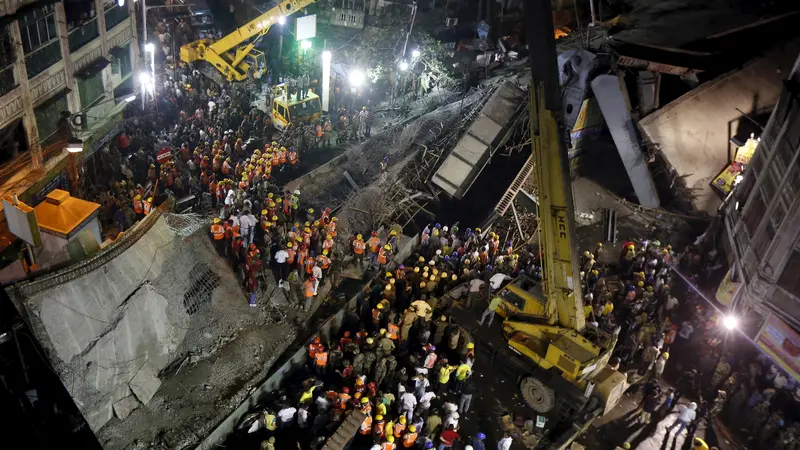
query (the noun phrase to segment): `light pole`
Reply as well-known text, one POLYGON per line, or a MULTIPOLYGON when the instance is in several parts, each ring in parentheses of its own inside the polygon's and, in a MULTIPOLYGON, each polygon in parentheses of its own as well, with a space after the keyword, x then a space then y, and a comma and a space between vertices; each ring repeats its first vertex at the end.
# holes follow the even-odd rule
POLYGON ((330 83, 331 69, 332 55, 330 51, 326 50, 322 52, 322 111, 329 111, 330 91, 330 83))
POLYGON ((278 19, 279 29, 279 67, 281 67, 281 74, 282 72, 282 60, 283 38, 283 26, 286 22, 286 18, 282 16, 281 15, 278 19))
POLYGON ((411 23, 408 30, 404 44, 402 52, 401 58, 405 58, 408 41, 414 25, 417 9, 417 3, 415 0, 412 5, 412 14, 411 23))

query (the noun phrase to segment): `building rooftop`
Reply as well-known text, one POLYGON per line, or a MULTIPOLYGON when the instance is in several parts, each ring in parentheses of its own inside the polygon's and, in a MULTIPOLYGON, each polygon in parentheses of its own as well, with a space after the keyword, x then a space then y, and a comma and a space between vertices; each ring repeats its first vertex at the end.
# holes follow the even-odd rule
POLYGON ((72 197, 68 191, 57 189, 47 195, 45 200, 34 208, 40 228, 45 230, 64 235, 68 235, 96 212, 99 208, 100 204, 72 197))

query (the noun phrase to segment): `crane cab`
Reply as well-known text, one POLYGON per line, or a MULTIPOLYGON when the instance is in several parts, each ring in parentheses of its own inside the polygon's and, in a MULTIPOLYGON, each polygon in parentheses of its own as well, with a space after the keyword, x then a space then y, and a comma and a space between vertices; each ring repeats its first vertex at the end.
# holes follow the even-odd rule
POLYGON ((313 92, 309 91, 306 98, 298 99, 298 93, 290 96, 286 84, 282 83, 273 88, 272 114, 274 126, 279 129, 285 129, 290 123, 294 124, 310 122, 317 120, 322 116, 321 103, 319 96, 313 92))
POLYGON ((507 284, 500 292, 499 295, 503 301, 501 305, 497 310, 497 314, 504 318, 508 315, 523 314, 529 316, 535 316, 546 317, 546 299, 542 290, 541 283, 538 283, 533 279, 525 275, 521 275, 507 284))

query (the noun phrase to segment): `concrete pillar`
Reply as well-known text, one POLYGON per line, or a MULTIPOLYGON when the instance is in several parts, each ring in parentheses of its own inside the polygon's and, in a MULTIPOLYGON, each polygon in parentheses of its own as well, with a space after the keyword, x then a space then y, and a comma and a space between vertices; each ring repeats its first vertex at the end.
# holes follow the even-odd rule
POLYGON ((14 66, 14 74, 21 91, 23 108, 23 126, 26 134, 27 144, 31 156, 32 170, 41 169, 43 161, 41 145, 39 138, 38 124, 35 117, 32 100, 30 96, 29 85, 25 64, 25 56, 20 33, 19 24, 18 20, 13 20, 8 26, 9 32, 14 46, 16 59, 14 66))
MULTIPOLYGON (((108 57, 110 50, 110 46, 107 41, 107 37, 105 15, 104 2, 101 0, 96 0, 94 1, 99 33, 99 38, 101 41, 102 51, 103 57, 108 57)), ((112 69, 110 65, 103 69, 102 74, 102 78, 104 89, 105 99, 114 99, 113 90, 113 84, 111 78, 112 69)), ((125 2, 129 4, 134 2, 125 2)))
POLYGON ((70 55, 67 26, 64 3, 60 2, 55 4, 55 19, 61 46, 64 65, 66 86, 71 91, 67 96, 67 100, 69 111, 73 113, 81 111, 80 99, 77 84, 74 75, 74 69, 70 55))

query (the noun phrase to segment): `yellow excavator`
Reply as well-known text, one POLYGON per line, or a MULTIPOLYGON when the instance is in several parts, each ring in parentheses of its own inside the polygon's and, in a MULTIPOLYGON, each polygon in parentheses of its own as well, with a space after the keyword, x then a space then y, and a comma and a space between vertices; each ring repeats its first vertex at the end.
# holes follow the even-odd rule
POLYGON ((532 175, 537 191, 539 224, 538 229, 539 247, 543 268, 543 280, 540 285, 525 277, 514 279, 501 292, 503 303, 497 312, 504 317, 503 333, 511 350, 521 356, 525 372, 520 381, 520 388, 524 399, 536 411, 543 414, 553 412, 570 425, 550 448, 566 448, 594 419, 613 409, 628 386, 626 376, 608 364, 617 340, 617 334, 606 332, 586 322, 584 313, 578 269, 573 198, 561 114, 561 98, 552 19, 549 0, 525 0, 532 77, 529 89, 530 127, 533 169, 532 175))
POLYGON ((279 2, 276 6, 215 42, 209 39, 201 39, 182 46, 180 52, 181 60, 187 63, 198 61, 205 61, 215 68, 229 81, 243 81, 260 68, 266 67, 266 59, 264 53, 255 48, 259 39, 265 35, 274 24, 282 24, 286 17, 299 11, 317 0, 285 0, 279 2))

